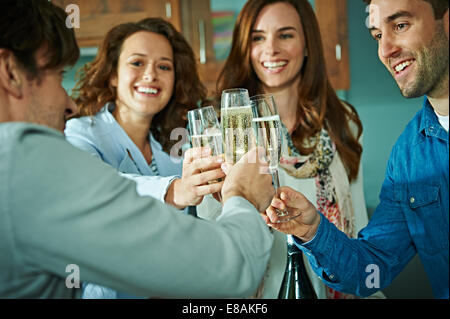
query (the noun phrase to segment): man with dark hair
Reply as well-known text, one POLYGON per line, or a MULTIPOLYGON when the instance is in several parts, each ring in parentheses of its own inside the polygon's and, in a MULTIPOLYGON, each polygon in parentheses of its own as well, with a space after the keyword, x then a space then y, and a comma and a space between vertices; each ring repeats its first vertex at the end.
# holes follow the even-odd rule
MULTIPOLYGON (((222 189, 223 213, 217 224, 181 214, 177 210, 149 197, 138 197, 135 183, 119 176, 116 171, 85 152, 75 148, 65 141, 62 133, 65 120, 77 110, 61 85, 64 66, 76 62, 79 54, 73 31, 65 26, 65 12, 46 0, 2 0, 0 4, 0 283, 0 298, 75 298, 81 295, 80 281, 93 282, 138 296, 210 298, 249 296, 256 290, 266 268, 272 243, 272 236, 257 212, 267 207, 273 194, 270 174, 259 174, 260 169, 267 169, 267 163, 247 163, 245 158, 230 168, 222 189)), ((193 165, 211 158, 195 158, 195 151, 187 151, 193 165)))
POLYGON ((449 118, 449 57, 448 20, 448 1, 402 0, 371 0, 370 5, 370 33, 378 43, 379 58, 393 76, 403 96, 407 98, 425 96, 422 108, 410 122, 398 140, 391 153, 380 195, 380 202, 367 227, 360 231, 357 239, 349 239, 332 224, 300 193, 288 188, 282 190, 281 200, 274 199, 264 218, 272 226, 281 231, 294 235, 297 246, 306 253, 314 270, 326 284, 337 290, 364 296, 368 296, 390 284, 414 256, 418 254, 426 271, 436 298, 449 298, 449 147, 448 140, 449 118), (272 224, 278 219, 272 206, 303 212, 300 217, 288 223, 272 224))

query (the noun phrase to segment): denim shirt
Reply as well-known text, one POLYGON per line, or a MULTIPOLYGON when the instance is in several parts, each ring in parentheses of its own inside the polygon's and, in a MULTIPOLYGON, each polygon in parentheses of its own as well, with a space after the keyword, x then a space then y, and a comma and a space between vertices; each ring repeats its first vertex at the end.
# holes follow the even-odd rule
POLYGON ((429 102, 426 98, 423 107, 409 123, 395 145, 391 153, 380 195, 380 202, 367 227, 360 231, 357 239, 349 239, 321 214, 321 220, 315 237, 307 243, 295 238, 296 245, 305 252, 314 270, 326 284, 337 290, 367 296, 389 285, 414 256, 417 252, 429 278, 435 298, 449 298, 449 153, 448 134, 440 124, 429 102))

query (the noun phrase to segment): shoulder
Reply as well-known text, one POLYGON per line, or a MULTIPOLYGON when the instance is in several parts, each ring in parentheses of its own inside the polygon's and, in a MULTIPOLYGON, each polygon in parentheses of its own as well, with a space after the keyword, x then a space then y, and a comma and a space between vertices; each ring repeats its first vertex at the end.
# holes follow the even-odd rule
POLYGON ((48 127, 34 124, 22 123, 6 123, 0 125, 0 158, 5 159, 9 158, 13 160, 15 167, 21 166, 22 168, 27 165, 31 165, 30 161, 35 162, 40 158, 47 158, 47 160, 59 158, 64 154, 65 156, 73 147, 66 141, 62 132, 52 129, 48 127))
POLYGON ((422 107, 408 123, 405 127, 395 144, 393 150, 401 149, 404 151, 405 147, 409 147, 418 143, 421 141, 419 132, 421 124, 424 114, 424 110, 422 107))
POLYGON ((98 136, 107 135, 112 131, 111 121, 114 122, 111 114, 102 109, 101 111, 94 116, 84 116, 79 118, 75 118, 70 120, 66 123, 65 135, 69 136, 98 137, 98 136))
POLYGON ((59 139, 64 140, 64 135, 60 132, 54 129, 44 126, 30 123, 12 122, 6 123, 0 123, 0 146, 4 147, 9 146, 14 146, 19 145, 26 139, 30 137, 43 136, 52 139, 59 139))

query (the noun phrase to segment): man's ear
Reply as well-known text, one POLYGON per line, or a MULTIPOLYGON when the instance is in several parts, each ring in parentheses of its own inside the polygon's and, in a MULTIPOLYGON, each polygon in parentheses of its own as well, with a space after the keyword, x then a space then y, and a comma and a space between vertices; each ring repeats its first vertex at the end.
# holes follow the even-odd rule
POLYGON ((8 92, 12 95, 17 98, 21 98, 23 93, 23 82, 25 78, 24 72, 18 63, 13 53, 6 49, 0 49, 0 85, 8 92))

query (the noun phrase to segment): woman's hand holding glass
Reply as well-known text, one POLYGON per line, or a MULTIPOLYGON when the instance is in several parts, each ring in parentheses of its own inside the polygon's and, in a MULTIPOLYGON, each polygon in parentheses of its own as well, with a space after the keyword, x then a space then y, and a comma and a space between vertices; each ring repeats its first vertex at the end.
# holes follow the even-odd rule
POLYGON ((211 149, 203 147, 195 147, 187 150, 184 155, 182 174, 181 179, 176 179, 170 186, 166 196, 166 202, 180 209, 189 206, 194 206, 199 205, 202 201, 204 196, 208 194, 220 193, 224 181, 216 182, 226 176, 220 167, 223 160, 221 155, 217 156, 211 156, 211 149))

